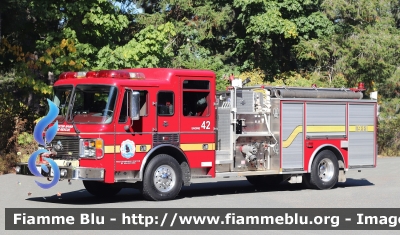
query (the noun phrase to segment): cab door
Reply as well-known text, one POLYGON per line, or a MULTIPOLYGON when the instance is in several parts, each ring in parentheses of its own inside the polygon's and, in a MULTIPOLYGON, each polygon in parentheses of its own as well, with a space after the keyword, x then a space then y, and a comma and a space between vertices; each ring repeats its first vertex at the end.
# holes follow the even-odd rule
POLYGON ((113 146, 115 150, 115 171, 117 172, 115 175, 115 182, 134 178, 134 175, 130 175, 132 172, 127 171, 139 170, 144 157, 151 148, 152 144, 152 130, 156 128, 154 121, 155 112, 151 107, 151 95, 155 94, 154 87, 146 87, 142 88, 125 89, 123 95, 121 95, 118 104, 119 108, 116 114, 115 129, 114 137, 115 141, 115 146, 113 146), (129 111, 130 107, 129 98, 132 90, 140 93, 140 116, 139 120, 131 120, 129 117, 129 111))
POLYGON ((205 172, 209 175, 214 176, 215 150, 215 106, 214 108, 215 97, 213 79, 206 77, 181 77, 180 90, 180 94, 182 98, 181 103, 180 125, 181 135, 181 149, 186 153, 191 168, 202 168, 201 172, 205 172))
POLYGON ((156 122, 157 128, 156 132, 161 133, 177 133, 179 129, 178 120, 179 112, 176 108, 176 100, 177 98, 174 91, 168 90, 162 90, 157 93, 156 111, 157 109, 157 118, 156 122))
POLYGON ((153 133, 153 147, 163 144, 173 145, 179 147, 180 136, 179 133, 179 109, 177 109, 177 104, 178 100, 177 96, 175 92, 171 90, 159 90, 156 95, 156 102, 154 103, 156 112, 155 118, 156 128, 153 133))

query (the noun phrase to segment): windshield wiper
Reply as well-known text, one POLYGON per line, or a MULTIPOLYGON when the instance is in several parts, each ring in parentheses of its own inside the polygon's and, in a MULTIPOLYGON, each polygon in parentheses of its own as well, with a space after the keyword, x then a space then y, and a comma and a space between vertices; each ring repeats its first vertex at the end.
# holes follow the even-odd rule
POLYGON ((73 128, 74 128, 74 130, 78 135, 80 132, 76 125, 74 121, 73 108, 73 107, 72 103, 75 102, 75 96, 76 98, 75 94, 72 100, 74 100, 70 102, 68 110, 69 114, 69 118, 71 119, 73 128))

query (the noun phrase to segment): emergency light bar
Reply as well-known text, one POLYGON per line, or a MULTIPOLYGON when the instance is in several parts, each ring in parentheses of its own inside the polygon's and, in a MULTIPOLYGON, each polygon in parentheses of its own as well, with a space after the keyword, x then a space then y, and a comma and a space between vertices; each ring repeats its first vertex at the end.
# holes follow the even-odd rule
POLYGON ((82 78, 86 77, 87 72, 66 72, 62 73, 59 77, 59 79, 69 79, 82 78))
POLYGON ((96 71, 90 71, 86 73, 86 77, 89 78, 96 78, 98 74, 98 72, 96 71))
POLYGON ((143 73, 135 72, 129 72, 131 80, 132 79, 145 79, 145 75, 143 73))
POLYGON ((102 70, 100 71, 79 72, 66 72, 62 73, 59 77, 60 81, 62 79, 67 79, 86 78, 106 78, 127 79, 145 79, 145 75, 143 73, 135 72, 129 72, 125 70, 102 70))
POLYGON ((98 72, 97 75, 98 78, 114 78, 125 79, 129 79, 130 77, 130 76, 129 72, 118 70, 102 70, 98 72))

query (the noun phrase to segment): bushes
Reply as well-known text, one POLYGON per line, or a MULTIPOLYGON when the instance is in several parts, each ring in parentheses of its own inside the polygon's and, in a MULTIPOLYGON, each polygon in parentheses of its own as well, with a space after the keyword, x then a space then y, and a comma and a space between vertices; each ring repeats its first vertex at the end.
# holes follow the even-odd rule
POLYGON ((31 154, 36 150, 37 150, 38 146, 34 139, 32 134, 27 132, 15 133, 14 131, 14 135, 10 139, 12 143, 11 151, 7 153, 7 152, 3 151, 0 154, 0 173, 8 173, 12 172, 13 167, 15 167, 18 162, 27 162, 31 154), (13 141, 14 138, 17 141, 13 141))
POLYGON ((0 152, 0 173, 7 173, 12 172, 12 168, 20 161, 26 162, 31 154, 37 149, 37 144, 34 140, 31 130, 32 123, 26 119, 14 118, 14 120, 7 122, 2 122, 2 127, 3 125, 7 128, 4 128, 5 132, 2 133, 3 137, 2 145, 3 147, 0 152))
POLYGON ((4 174, 11 173, 13 172, 13 168, 19 161, 20 163, 20 156, 19 156, 15 153, 7 153, 9 154, 2 155, 0 158, 0 174, 4 174))
POLYGON ((32 134, 27 132, 21 132, 17 137, 17 141, 16 145, 17 153, 18 154, 21 156, 21 160, 23 161, 27 161, 31 154, 38 149, 38 145, 35 141, 32 134))
POLYGON ((378 137, 379 154, 381 155, 388 156, 400 156, 400 115, 396 115, 395 117, 385 119, 381 119, 379 122, 378 137))
POLYGON ((386 156, 400 156, 400 98, 393 98, 383 101, 381 107, 381 112, 379 117, 378 136, 378 146, 379 154, 386 156))

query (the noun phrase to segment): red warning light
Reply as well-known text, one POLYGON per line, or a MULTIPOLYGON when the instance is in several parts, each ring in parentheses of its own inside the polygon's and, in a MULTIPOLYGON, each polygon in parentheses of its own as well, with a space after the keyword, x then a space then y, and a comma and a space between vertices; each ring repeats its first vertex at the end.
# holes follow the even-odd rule
POLYGON ((66 72, 62 73, 59 77, 60 81, 62 79, 72 79, 77 78, 77 72, 66 72))
POLYGON ((86 73, 86 77, 89 78, 93 78, 97 77, 97 71, 90 71, 86 73))
POLYGON ((130 76, 129 72, 125 71, 117 70, 103 70, 98 72, 97 77, 108 78, 128 79, 130 78, 130 76))

